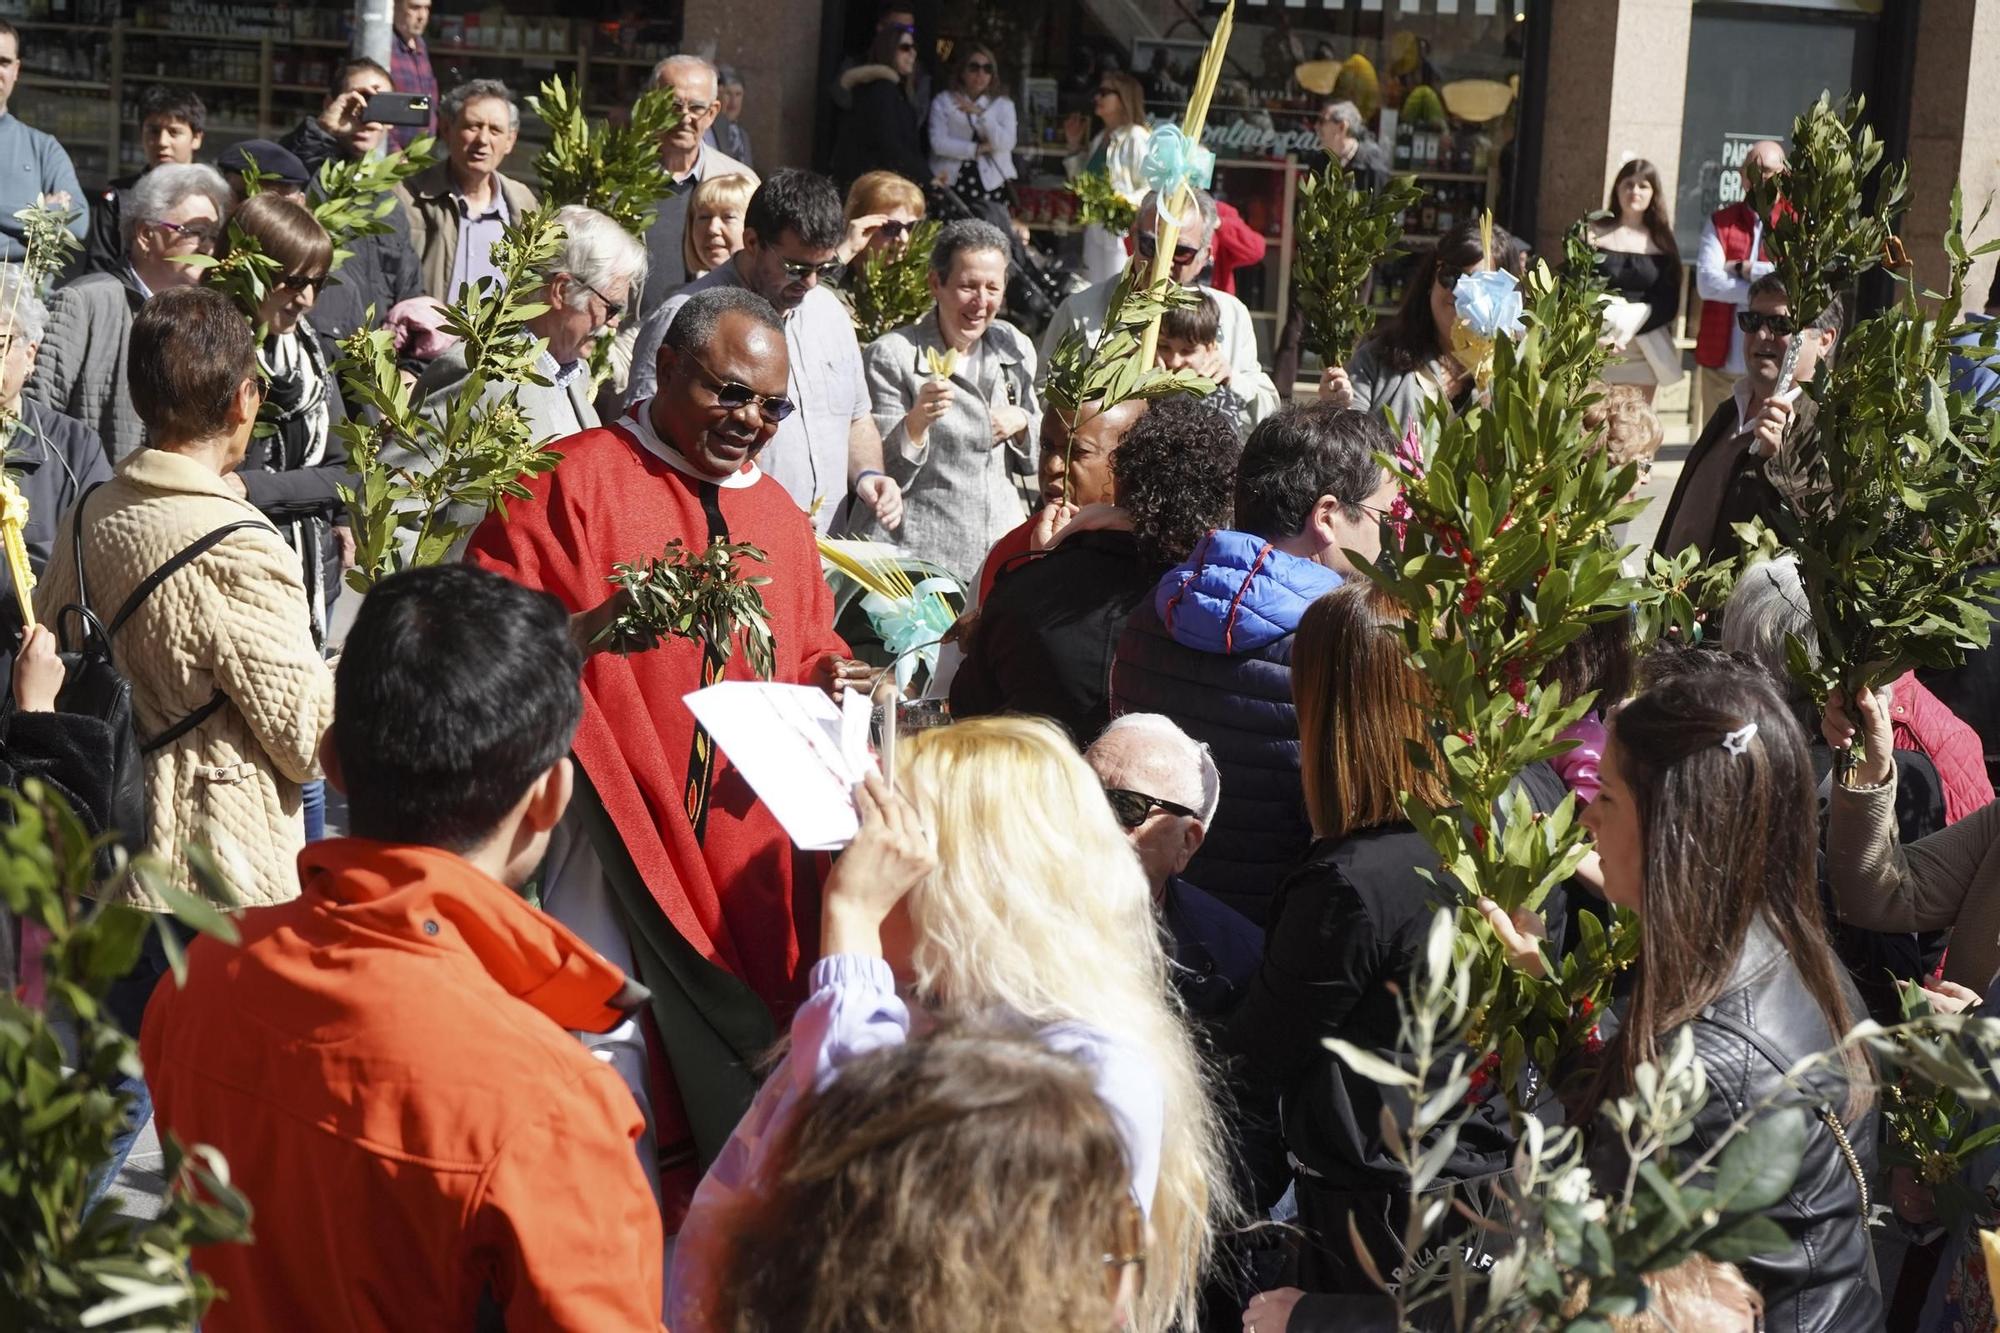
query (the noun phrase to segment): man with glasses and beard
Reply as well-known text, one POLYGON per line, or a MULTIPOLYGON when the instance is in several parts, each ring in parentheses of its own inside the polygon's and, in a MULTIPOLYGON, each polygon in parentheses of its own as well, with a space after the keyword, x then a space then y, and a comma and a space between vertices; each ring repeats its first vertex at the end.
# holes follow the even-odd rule
POLYGON ((121 217, 125 261, 117 271, 89 273, 54 293, 35 369, 24 391, 25 399, 82 422, 97 433, 114 464, 144 444, 144 426, 132 403, 127 380, 128 336, 139 309, 157 292, 198 283, 203 270, 180 261, 190 256, 213 253, 233 203, 230 185, 214 167, 197 164, 168 164, 153 168, 135 184, 121 217))
POLYGON ((1656 549, 1670 556, 1695 545, 1709 561, 1727 560, 1741 551, 1733 526, 1759 517, 1768 522, 1813 485, 1813 400, 1799 388, 1813 377, 1821 360, 1832 355, 1842 325, 1842 305, 1837 297, 1810 327, 1799 332, 1783 282, 1773 273, 1751 284, 1748 307, 1735 313, 1744 341, 1745 375, 1735 383, 1733 395, 1719 404, 1690 451, 1663 519, 1656 549), (1798 330, 1800 346, 1792 385, 1781 395, 1778 382, 1789 339, 1798 330))
MULTIPOLYGON (((546 909, 654 992, 648 1017, 589 1040, 630 1082, 650 1129, 640 1149, 673 1234, 706 1160, 719 1150, 755 1089, 754 1064, 806 994, 825 858, 795 851, 781 826, 692 717, 683 698, 706 684, 754 678, 746 651, 721 656, 693 639, 669 638, 654 649, 625 656, 598 652, 584 669, 584 716, 572 748, 580 770, 576 796, 544 863, 540 892, 546 909), (665 1067, 649 1060, 649 1045, 665 1055, 665 1067)), ((558 596, 572 612, 579 641, 590 646, 623 607, 622 596, 604 597, 613 564, 657 558, 673 540, 696 552, 718 539, 754 545, 763 558, 738 560, 740 574, 769 578, 759 589, 775 646, 775 680, 840 693, 873 677, 838 637, 810 520, 759 464, 796 413, 787 328, 767 300, 739 286, 720 284, 683 302, 657 353, 657 390, 616 423, 556 442, 560 465, 526 483, 531 496, 488 518, 472 538, 471 561, 558 596)))
POLYGON ((806 170, 784 169, 761 183, 746 209, 743 250, 645 316, 637 341, 624 403, 628 408, 653 396, 663 341, 682 308, 696 295, 721 288, 748 290, 768 301, 781 315, 790 364, 785 396, 798 410, 780 418, 760 466, 814 519, 820 533, 831 531, 850 498, 891 531, 901 527, 903 505, 900 487, 883 472, 883 444, 875 422, 853 323, 841 301, 824 286, 842 267, 838 249, 847 229, 840 197, 831 180, 806 170))
MULTIPOLYGON (((1250 420, 1261 420, 1279 407, 1278 389, 1260 363, 1254 325, 1246 306, 1238 297, 1205 284, 1198 284, 1215 302, 1220 316, 1220 340, 1203 361, 1188 368, 1230 390, 1247 405, 1250 420)), ((1041 338, 1039 362, 1046 369, 1064 336, 1078 330, 1088 339, 1095 339, 1102 329, 1122 274, 1071 295, 1057 311, 1041 338)), ((1181 216, 1173 263, 1175 280, 1190 285, 1210 266, 1211 244, 1220 221, 1215 202, 1206 191, 1190 188, 1191 203, 1181 216)), ((1134 262, 1152 266, 1155 254, 1158 201, 1156 191, 1144 197, 1130 232, 1134 262)))

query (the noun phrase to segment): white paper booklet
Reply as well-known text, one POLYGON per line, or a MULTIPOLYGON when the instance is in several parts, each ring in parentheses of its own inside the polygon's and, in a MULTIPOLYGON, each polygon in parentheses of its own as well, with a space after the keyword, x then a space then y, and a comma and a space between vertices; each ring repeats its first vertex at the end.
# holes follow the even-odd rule
POLYGON ((859 829, 851 789, 876 767, 868 749, 870 705, 867 695, 850 690, 838 706, 818 688, 760 682, 727 681, 686 695, 684 701, 799 848, 810 851, 835 850, 849 843, 859 829))

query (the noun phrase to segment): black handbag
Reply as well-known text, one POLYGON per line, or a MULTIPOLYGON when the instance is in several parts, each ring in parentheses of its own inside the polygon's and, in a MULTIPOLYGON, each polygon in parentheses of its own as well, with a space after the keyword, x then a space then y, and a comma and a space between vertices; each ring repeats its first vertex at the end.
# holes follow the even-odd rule
POLYGON ((106 723, 112 735, 112 768, 107 826, 129 852, 143 849, 151 830, 145 756, 181 738, 219 711, 228 700, 219 688, 199 707, 149 740, 140 740, 133 711, 131 684, 113 662, 112 640, 159 585, 236 530, 268 526, 260 520, 243 520, 211 530, 179 551, 136 586, 107 627, 91 607, 86 575, 82 533, 84 509, 96 485, 84 494, 73 511, 72 540, 78 587, 78 601, 61 607, 54 626, 66 676, 56 702, 59 712, 92 717, 106 723), (77 632, 72 646, 71 627, 77 632))

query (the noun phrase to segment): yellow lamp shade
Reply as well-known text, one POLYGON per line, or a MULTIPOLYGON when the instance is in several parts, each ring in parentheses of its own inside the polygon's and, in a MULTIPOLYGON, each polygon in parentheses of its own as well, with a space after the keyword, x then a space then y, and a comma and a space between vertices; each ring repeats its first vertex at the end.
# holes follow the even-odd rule
POLYGON ((1440 91, 1445 106, 1453 118, 1472 123, 1480 123, 1493 120, 1504 114, 1514 100, 1514 91, 1508 84, 1486 79, 1470 79, 1446 83, 1440 91))

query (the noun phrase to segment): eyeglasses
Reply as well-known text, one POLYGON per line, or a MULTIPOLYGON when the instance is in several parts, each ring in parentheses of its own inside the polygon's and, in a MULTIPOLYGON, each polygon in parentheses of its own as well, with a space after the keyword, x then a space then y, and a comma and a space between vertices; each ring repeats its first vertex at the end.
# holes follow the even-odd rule
POLYGON ((200 246, 213 246, 219 236, 219 228, 208 224, 185 224, 162 219, 153 220, 152 225, 172 233, 193 238, 200 246))
POLYGON ((800 260, 781 260, 786 275, 795 281, 803 281, 809 277, 816 277, 823 281, 829 281, 839 274, 843 266, 842 262, 836 258, 822 263, 800 260))
POLYGON ((591 284, 577 275, 570 274, 573 279, 603 302, 607 311, 606 321, 619 319, 625 308, 624 302, 614 301, 605 295, 591 284))
POLYGON ((895 49, 899 52, 906 51, 914 52, 917 48, 915 41, 903 41, 898 43, 895 49))
POLYGON ((717 107, 718 103, 714 102, 682 101, 679 105, 684 112, 691 118, 698 119, 717 107))
MULTIPOLYGON (((1136 241, 1136 248, 1141 257, 1149 261, 1156 257, 1157 249, 1157 238, 1150 234, 1142 234, 1136 241)), ((1174 252, 1174 261, 1177 266, 1184 266, 1193 262, 1199 253, 1200 246, 1176 245, 1174 252)))
POLYGON ((990 62, 983 60, 975 60, 967 62, 964 68, 969 73, 975 73, 980 72, 991 73, 995 72, 995 66, 990 62))
POLYGON ((1129 831, 1145 823, 1155 808, 1181 817, 1196 817, 1198 812, 1186 806, 1134 791, 1107 787, 1104 793, 1120 826, 1129 831))
POLYGON ((889 239, 895 239, 915 229, 916 223, 893 219, 889 219, 881 223, 877 229, 876 235, 889 239))
POLYGON ((269 377, 260 367, 247 377, 245 381, 254 385, 260 400, 268 398, 271 386, 269 377))
POLYGON ((796 405, 789 397, 762 395, 739 382, 722 380, 690 352, 685 357, 700 373, 715 395, 718 405, 730 412, 735 412, 753 404, 757 406, 764 420, 774 425, 781 423, 796 411, 796 405))
POLYGON ((1790 316, 1745 310, 1737 311, 1735 318, 1738 326, 1744 333, 1754 335, 1763 330, 1767 330, 1778 336, 1787 337, 1798 331, 1798 326, 1790 316))
POLYGON ((309 288, 317 295, 330 283, 330 274, 317 274, 319 275, 286 274, 276 279, 276 285, 288 291, 299 292, 309 288))
POLYGON ((1100 98, 1110 96, 1120 96, 1117 89, 1106 87, 1100 87, 1095 91, 1094 96, 1100 98))

